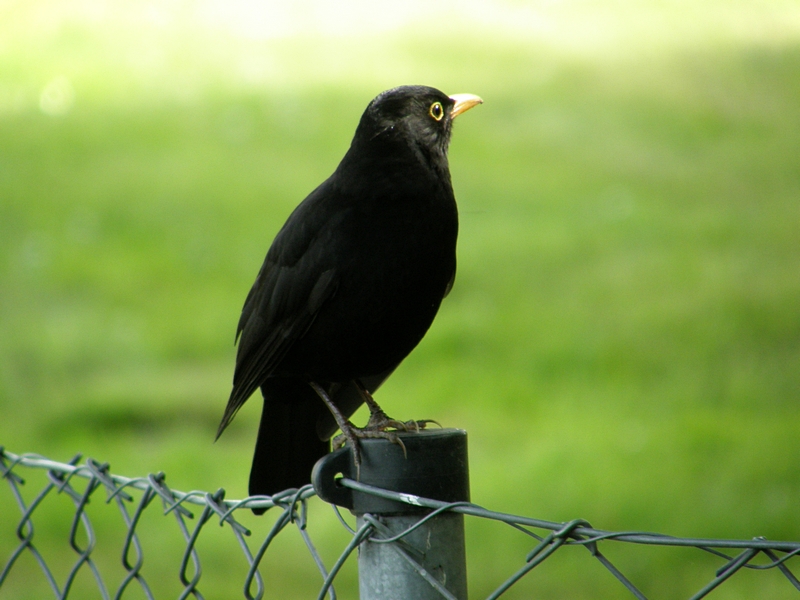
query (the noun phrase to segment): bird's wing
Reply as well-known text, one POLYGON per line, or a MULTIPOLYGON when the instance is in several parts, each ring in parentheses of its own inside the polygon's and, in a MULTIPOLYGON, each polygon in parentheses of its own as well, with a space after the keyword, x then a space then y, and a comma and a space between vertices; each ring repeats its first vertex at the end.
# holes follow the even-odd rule
POLYGON ((326 248, 319 233, 327 221, 325 211, 319 200, 325 196, 325 189, 321 185, 294 212, 274 240, 255 282, 246 299, 237 329, 238 349, 232 391, 218 431, 218 437, 245 402, 273 372, 294 342, 303 336, 313 322, 320 308, 336 289, 336 271, 326 260, 326 248))

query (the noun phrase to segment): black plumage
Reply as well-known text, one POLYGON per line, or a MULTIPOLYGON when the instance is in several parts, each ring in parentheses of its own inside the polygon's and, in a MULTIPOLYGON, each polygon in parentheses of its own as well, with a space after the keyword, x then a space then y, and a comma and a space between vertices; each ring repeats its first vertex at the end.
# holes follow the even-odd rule
POLYGON ((447 155, 453 117, 482 101, 472 95, 449 96, 431 87, 404 86, 383 92, 366 107, 350 147, 336 170, 294 210, 274 240, 242 310, 237 330, 238 348, 232 391, 218 433, 218 437, 251 394, 261 387, 264 403, 250 478, 250 494, 269 494, 308 483, 312 465, 328 451, 330 437, 340 427, 348 438, 368 436, 345 420, 366 400, 372 413, 368 428, 376 435, 397 422, 389 421, 369 397, 422 339, 455 278, 458 216, 450 178, 447 155))

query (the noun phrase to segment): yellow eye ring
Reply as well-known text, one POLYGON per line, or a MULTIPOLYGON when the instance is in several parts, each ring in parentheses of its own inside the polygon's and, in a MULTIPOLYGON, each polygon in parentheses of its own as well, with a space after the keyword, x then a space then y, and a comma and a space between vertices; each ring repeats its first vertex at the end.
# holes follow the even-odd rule
POLYGON ((441 121, 444 115, 444 111, 443 107, 441 103, 437 101, 432 104, 429 110, 430 116, 436 121, 441 121))

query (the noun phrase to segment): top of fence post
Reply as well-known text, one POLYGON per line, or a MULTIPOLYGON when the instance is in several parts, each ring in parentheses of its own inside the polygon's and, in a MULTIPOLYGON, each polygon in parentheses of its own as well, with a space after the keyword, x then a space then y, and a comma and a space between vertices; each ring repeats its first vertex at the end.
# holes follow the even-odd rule
POLYGON ((359 442, 361 450, 361 469, 357 472, 350 446, 346 446, 324 457, 315 465, 312 475, 312 482, 319 497, 328 502, 349 509, 357 514, 409 514, 430 512, 426 508, 386 499, 345 488, 337 483, 337 475, 387 490, 448 502, 470 501, 466 431, 458 429, 435 429, 416 432, 397 433, 402 445, 383 439, 364 439, 359 442))
POLYGON ((463 515, 444 511, 424 516, 432 510, 414 503, 414 498, 423 497, 450 503, 469 501, 469 482, 466 431, 454 429, 399 433, 402 445, 383 439, 361 440, 361 469, 356 469, 351 448, 347 446, 321 459, 314 468, 312 477, 316 491, 322 499, 349 509, 357 514, 359 530, 366 528, 369 532, 358 552, 360 600, 437 600, 441 598, 460 600, 467 598, 466 558, 463 515), (396 501, 345 487, 337 483, 337 475, 386 490, 398 492, 410 503, 396 501))

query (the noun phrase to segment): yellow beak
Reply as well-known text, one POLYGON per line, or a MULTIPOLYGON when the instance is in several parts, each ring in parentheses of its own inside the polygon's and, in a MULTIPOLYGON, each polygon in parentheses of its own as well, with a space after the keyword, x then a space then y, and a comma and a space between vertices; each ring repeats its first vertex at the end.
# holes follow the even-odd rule
POLYGON ((453 119, 462 113, 477 105, 482 104, 483 100, 479 96, 471 94, 455 94, 450 96, 450 99, 454 101, 455 103, 451 111, 451 119, 453 119))

